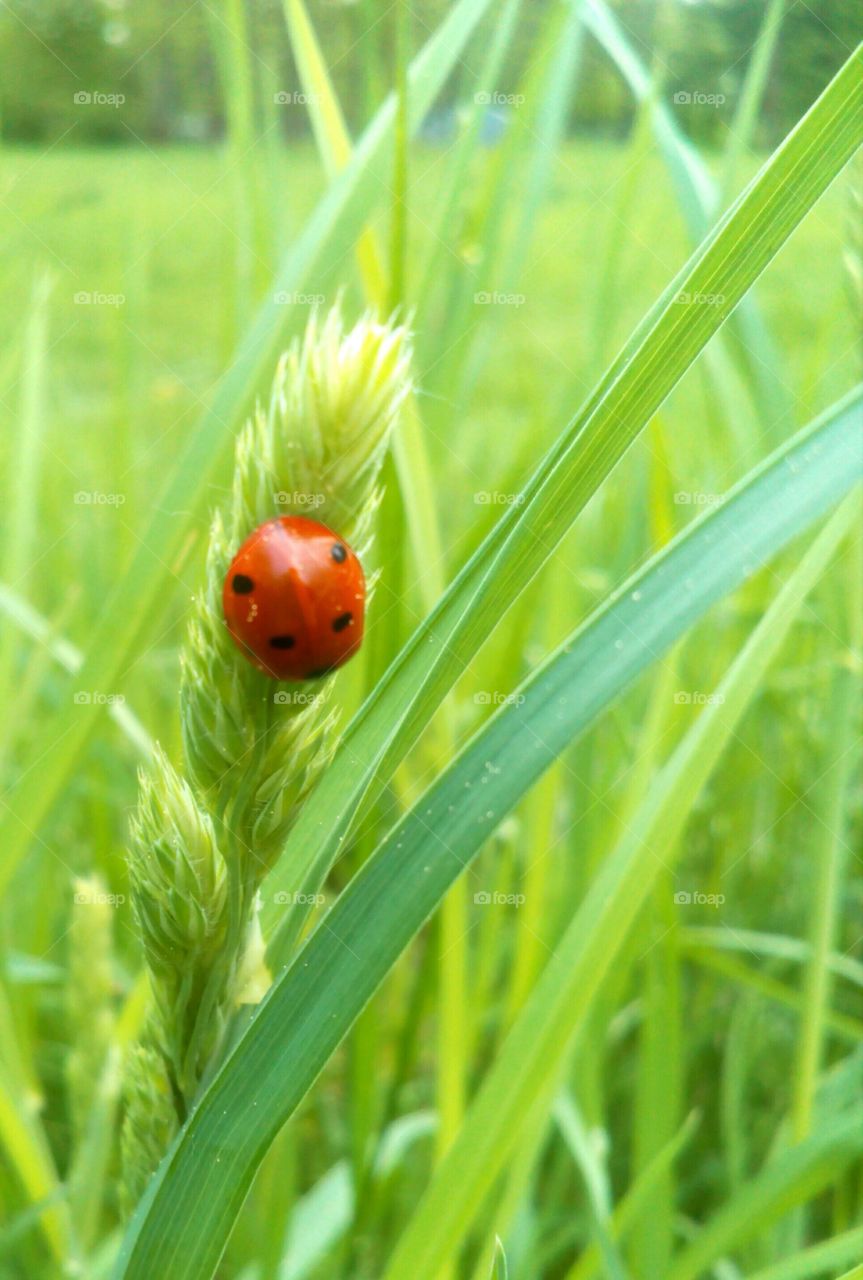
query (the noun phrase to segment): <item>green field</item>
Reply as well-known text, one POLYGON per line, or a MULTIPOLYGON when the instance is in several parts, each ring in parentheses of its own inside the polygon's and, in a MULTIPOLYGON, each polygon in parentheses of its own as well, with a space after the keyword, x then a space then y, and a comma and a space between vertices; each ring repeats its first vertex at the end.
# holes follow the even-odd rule
POLYGON ((3 959, 0 1006, 0 1280, 60 1276, 249 1280, 781 1280, 850 1277, 863 1252, 863 973, 859 727, 863 608, 860 472, 860 155, 860 62, 774 157, 745 147, 727 196, 754 185, 660 310, 650 311, 726 206, 698 207, 698 193, 728 175, 727 153, 697 149, 645 109, 626 140, 566 135, 561 103, 566 47, 552 40, 528 81, 538 93, 496 147, 480 147, 466 122, 447 144, 403 143, 388 124, 378 159, 329 177, 313 142, 247 136, 231 111, 224 145, 5 146, 0 153, 3 222, 0 384, 4 528, 1 592, 3 959), (310 475, 334 486, 376 576, 362 654, 327 684, 336 717, 324 763, 305 756, 324 716, 270 709, 272 686, 206 633, 207 590, 220 592, 225 549, 206 552, 212 512, 274 514, 271 482, 288 491, 310 475), (412 385, 377 453, 362 380, 336 411, 309 365, 287 373, 334 434, 315 455, 310 415, 283 428, 307 473, 232 454, 254 402, 268 407, 278 353, 336 307, 348 331, 369 307, 408 323, 412 385), (156 769, 155 811, 189 781, 184 819, 142 817, 129 854, 140 767, 156 769), (189 941, 217 898, 221 860, 239 917, 197 950, 189 941), (244 744, 224 773, 200 764, 211 741, 244 744), (141 944, 142 920, 171 939, 161 971, 141 944), (217 993, 208 1015, 202 990, 177 992, 196 964, 217 993), (259 890, 267 971, 247 926, 259 890), (165 1011, 172 1000, 201 1020, 176 1032, 165 1011), (363 228, 376 239, 376 273, 355 252, 363 228), (777 452, 822 414, 814 434, 785 458, 777 452), (144 1184, 168 1146, 172 1149, 129 1227, 144 1184), (207 667, 187 629, 203 617, 207 667), (241 1000, 240 958, 259 985, 241 1000), (269 874, 236 871, 245 849, 269 874), (156 740, 172 764, 148 764, 156 740))

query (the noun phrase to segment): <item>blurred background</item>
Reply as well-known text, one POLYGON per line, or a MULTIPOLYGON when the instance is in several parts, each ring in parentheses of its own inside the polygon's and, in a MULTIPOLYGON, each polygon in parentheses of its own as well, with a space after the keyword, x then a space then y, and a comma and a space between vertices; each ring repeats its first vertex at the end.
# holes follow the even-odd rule
MULTIPOLYGON (((414 59, 460 4, 238 0, 11 0, 0 7, 0 452, 8 527, 0 586, 0 683, 10 707, 0 740, 3 818, 19 849, 1 907, 0 1034, 10 1049, 0 1106, 0 1278, 60 1275, 63 1249, 46 1229, 82 1149, 80 1084, 135 1034, 140 952, 128 902, 124 853, 137 765, 155 736, 178 761, 177 653, 202 567, 209 512, 228 492, 233 421, 221 422, 220 386, 248 336, 269 327, 275 352, 339 297, 349 321, 370 301, 353 253, 362 226, 376 231, 387 271, 381 306, 410 312, 415 333, 417 398, 442 555, 431 564, 407 550, 409 517, 390 468, 368 653, 337 678, 345 714, 355 708, 585 398, 625 339, 707 232, 863 38, 860 0, 495 0, 457 51, 401 151, 388 133, 342 207, 333 203, 344 161, 328 143, 307 71, 315 38, 352 139, 370 156, 376 118, 414 59), (50 774, 57 717, 76 725, 67 685, 108 595, 128 570, 154 513, 190 524, 141 641, 113 684, 79 689, 82 716, 113 698, 133 718, 95 720, 55 800, 23 836, 16 796, 50 774), (212 474, 177 512, 160 509, 163 481, 198 421, 209 420, 218 454, 212 474), (114 894, 100 966, 87 954, 95 933, 72 899, 81 875, 114 894), (25 1138, 3 1116, 26 1115, 25 1138)), ((855 626, 854 570, 846 564, 824 577, 688 822, 685 871, 644 912, 580 1042, 571 1082, 612 1206, 638 1185, 620 1270, 601 1260, 573 1138, 545 1117, 449 1279, 476 1275, 492 1230, 505 1230, 515 1280, 666 1280, 673 1257, 728 1208, 745 1216, 749 1183, 787 1138, 790 1108, 800 1142, 821 1123, 809 1100, 796 1101, 789 1063, 800 1050, 801 977, 815 884, 811 853, 822 827, 810 788, 831 766, 835 722, 828 695, 855 626)), ((687 374, 456 690, 452 731, 460 742, 607 593, 781 442, 848 391, 862 375, 863 181, 858 155, 768 268, 742 311, 687 374)), ((447 1064, 447 990, 434 923, 405 958, 262 1168, 220 1274, 245 1280, 374 1280, 434 1167, 434 1114, 447 1064), (299 1197, 320 1229, 306 1254, 289 1232, 299 1197), (385 1174, 368 1174, 385 1132, 390 1142, 385 1174)), ((465 901, 459 983, 470 1025, 455 1053, 469 1099, 611 844, 796 562, 798 547, 709 614, 661 671, 648 673, 550 774, 483 852, 465 901), (521 894, 528 880, 529 913, 487 907, 481 893, 521 894)), ((764 1227, 720 1233, 715 1266, 679 1280, 839 1276, 860 1244, 861 1153, 842 1148, 765 1209, 764 1227), (855 1229, 838 1261, 774 1273, 773 1262, 855 1229)), ((860 867, 849 858, 838 899, 833 994, 823 1007, 822 1064, 853 1063, 821 1104, 851 1132, 861 1072, 860 867)), ((116 1091, 80 1228, 87 1276, 104 1275, 118 1240, 116 1091)), ((442 763, 424 739, 334 875, 328 901, 442 763)), ((844 800, 848 847, 859 848, 863 795, 853 779, 844 800)), ((242 405, 267 394, 274 362, 264 360, 242 405)))

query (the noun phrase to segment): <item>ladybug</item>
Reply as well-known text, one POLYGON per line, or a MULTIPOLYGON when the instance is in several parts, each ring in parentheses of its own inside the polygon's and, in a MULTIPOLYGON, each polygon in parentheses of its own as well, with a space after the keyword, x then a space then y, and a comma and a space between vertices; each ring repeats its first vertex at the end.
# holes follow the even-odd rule
POLYGON ((230 635, 249 661, 273 679, 297 681, 321 678, 348 660, 360 647, 364 631, 365 577, 358 557, 342 538, 323 524, 303 516, 282 516, 264 522, 244 541, 231 562, 223 586, 223 612, 230 635))

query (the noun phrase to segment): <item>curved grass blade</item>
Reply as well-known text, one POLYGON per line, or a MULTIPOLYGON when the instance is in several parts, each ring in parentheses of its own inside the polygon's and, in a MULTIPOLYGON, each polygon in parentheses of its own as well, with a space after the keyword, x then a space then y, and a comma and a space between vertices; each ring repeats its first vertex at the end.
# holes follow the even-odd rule
MULTIPOLYGON (((270 904, 276 892, 294 893, 321 881, 337 856, 361 803, 372 787, 384 784, 501 617, 554 551, 562 535, 760 273, 863 140, 863 44, 662 295, 524 489, 523 502, 513 505, 501 518, 453 582, 433 613, 419 628, 345 732, 341 749, 308 801, 266 889, 270 904), (722 297, 720 306, 680 306, 676 300, 683 291, 692 297, 722 297)), ((280 927, 270 954, 279 964, 294 943, 300 911, 280 927)), ((271 908, 267 920, 270 926, 280 923, 271 908)))
POLYGON ((618 591, 522 688, 524 698, 499 710, 366 863, 289 968, 285 966, 243 1037, 212 1083, 148 1189, 128 1233, 115 1275, 129 1280, 170 1273, 172 1280, 202 1280, 212 1274, 261 1157, 401 952, 505 814, 557 756, 642 671, 707 609, 846 493, 863 468, 855 440, 862 398, 858 391, 773 457, 733 491, 725 505, 694 523, 618 591))

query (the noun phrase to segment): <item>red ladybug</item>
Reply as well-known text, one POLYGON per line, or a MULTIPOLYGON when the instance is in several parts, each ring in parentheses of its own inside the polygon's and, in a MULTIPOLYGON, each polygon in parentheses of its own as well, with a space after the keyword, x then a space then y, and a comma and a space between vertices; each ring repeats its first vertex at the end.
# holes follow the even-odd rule
POLYGON ((364 628, 365 578, 359 559, 343 539, 326 526, 303 516, 282 516, 263 523, 243 543, 231 563, 223 587, 223 612, 231 636, 248 660, 273 679, 297 681, 322 677, 349 659, 361 646, 364 628))

